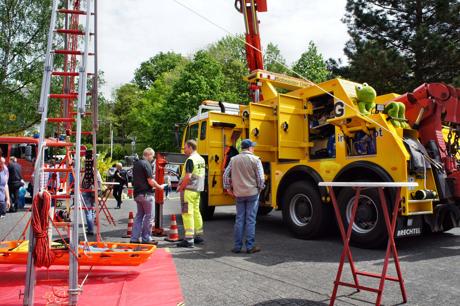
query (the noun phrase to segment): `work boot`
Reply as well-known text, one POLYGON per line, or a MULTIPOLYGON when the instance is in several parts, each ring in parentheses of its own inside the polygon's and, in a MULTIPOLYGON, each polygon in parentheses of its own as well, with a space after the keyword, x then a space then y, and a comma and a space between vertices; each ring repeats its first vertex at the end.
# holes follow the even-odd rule
POLYGON ((255 246, 252 248, 247 250, 247 251, 248 254, 252 254, 258 252, 262 251, 261 250, 259 247, 255 246))
POLYGON ((153 240, 149 240, 151 241, 142 241, 141 245, 142 244, 155 245, 155 246, 158 245, 158 242, 153 240))
POLYGON ((236 254, 241 253, 241 249, 237 248, 233 248, 232 250, 231 248, 231 252, 236 253, 236 254))
POLYGON ((185 239, 183 240, 176 245, 178 247, 188 248, 192 248, 194 247, 194 243, 192 239, 192 241, 185 240, 185 239))
POLYGON ((204 239, 199 236, 196 236, 194 239, 194 244, 200 244, 204 243, 204 239))

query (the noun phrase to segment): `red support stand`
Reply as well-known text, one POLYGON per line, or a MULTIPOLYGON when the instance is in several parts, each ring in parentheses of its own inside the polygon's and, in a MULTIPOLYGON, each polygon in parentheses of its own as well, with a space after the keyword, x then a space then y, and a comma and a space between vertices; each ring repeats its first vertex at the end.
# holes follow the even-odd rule
POLYGON ((108 208, 106 203, 111 194, 113 190, 113 185, 118 185, 118 183, 104 182, 103 184, 107 186, 107 188, 103 191, 101 196, 99 200, 99 210, 103 212, 107 220, 111 225, 116 226, 116 221, 113 217, 108 208))
MULTIPOLYGON (((167 236, 163 228, 163 214, 164 194, 164 190, 158 188, 155 192, 155 223, 154 227, 152 231, 152 235, 158 237, 163 237, 167 236)), ((167 163, 166 159, 165 159, 163 154, 157 152, 156 157, 156 166, 155 173, 156 171, 155 177, 158 184, 164 184, 164 177, 165 167, 167 163)))
POLYGON ((344 246, 341 256, 332 294, 329 305, 334 305, 337 295, 338 287, 343 286, 355 288, 359 291, 363 290, 377 293, 377 298, 374 305, 380 305, 384 289, 385 279, 399 283, 403 301, 403 304, 407 302, 406 292, 402 275, 397 251, 394 239, 394 235, 399 208, 400 203, 401 187, 417 186, 413 183, 390 183, 384 182, 380 183, 376 182, 369 183, 363 182, 355 182, 351 183, 343 182, 323 182, 318 185, 328 187, 344 246), (350 240, 352 232, 352 228, 355 218, 361 191, 366 188, 378 188, 381 203, 385 222, 388 234, 388 242, 382 271, 380 274, 357 270, 354 263, 350 246, 350 240), (334 192, 333 187, 351 187, 357 190, 353 204, 351 218, 346 232, 340 212, 339 206, 334 192), (383 190, 386 186, 396 188, 396 195, 391 218, 389 214, 387 202, 383 190), (380 279, 379 288, 374 288, 360 285, 358 275, 380 279), (352 283, 341 281, 344 263, 346 258, 348 258, 354 282, 352 283), (397 277, 387 275, 389 261, 391 256, 393 257, 397 275, 397 277))

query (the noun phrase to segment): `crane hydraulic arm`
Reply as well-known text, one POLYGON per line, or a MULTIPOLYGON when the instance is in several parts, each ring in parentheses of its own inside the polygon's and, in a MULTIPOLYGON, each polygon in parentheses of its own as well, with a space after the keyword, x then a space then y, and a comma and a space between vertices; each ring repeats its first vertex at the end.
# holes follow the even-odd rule
POLYGON ((245 37, 246 41, 246 55, 247 59, 248 67, 251 72, 257 69, 263 70, 263 56, 261 50, 261 45, 259 31, 259 21, 257 17, 257 12, 267 12, 267 4, 266 0, 235 0, 235 7, 239 12, 243 14, 245 23, 246 33, 245 37))
POLYGON ((406 107, 406 117, 412 127, 418 130, 420 139, 423 144, 438 162, 442 163, 444 167, 444 171, 448 178, 448 182, 455 197, 460 199, 460 163, 458 159, 459 150, 460 124, 460 88, 456 88, 442 83, 425 83, 420 86, 410 93, 407 93, 395 99, 396 100, 404 103, 406 107), (443 135, 443 126, 447 126, 449 129, 446 142, 443 135))

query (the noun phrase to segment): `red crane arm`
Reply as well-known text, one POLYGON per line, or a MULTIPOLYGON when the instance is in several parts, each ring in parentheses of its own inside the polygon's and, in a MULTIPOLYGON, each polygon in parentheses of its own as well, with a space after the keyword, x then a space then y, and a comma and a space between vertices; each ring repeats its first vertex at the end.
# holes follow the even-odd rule
POLYGON ((266 0, 235 0, 235 7, 239 12, 243 14, 245 23, 246 32, 245 36, 246 42, 246 56, 249 70, 251 72, 258 69, 264 69, 263 60, 263 56, 261 50, 261 46, 259 30, 259 21, 257 17, 257 12, 267 12, 267 4, 266 0))

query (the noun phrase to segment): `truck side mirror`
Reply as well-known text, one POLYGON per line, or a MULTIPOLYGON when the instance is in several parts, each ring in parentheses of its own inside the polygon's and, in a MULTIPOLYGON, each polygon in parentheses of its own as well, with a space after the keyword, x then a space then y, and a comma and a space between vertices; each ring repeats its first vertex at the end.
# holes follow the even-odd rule
POLYGON ((26 145, 24 150, 25 154, 25 159, 30 162, 32 161, 32 151, 33 149, 31 145, 26 145))

